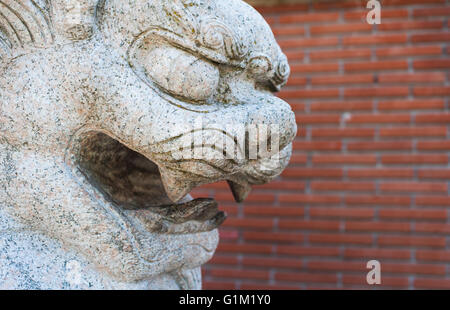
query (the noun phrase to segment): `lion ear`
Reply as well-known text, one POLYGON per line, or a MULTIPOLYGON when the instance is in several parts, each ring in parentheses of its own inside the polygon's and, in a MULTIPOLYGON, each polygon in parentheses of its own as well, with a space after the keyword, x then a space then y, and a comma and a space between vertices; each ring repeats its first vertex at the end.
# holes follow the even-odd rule
POLYGON ((0 3, 0 57, 4 58, 13 57, 21 50, 29 48, 40 48, 48 46, 53 43, 53 35, 50 18, 50 0, 2 0, 0 3))

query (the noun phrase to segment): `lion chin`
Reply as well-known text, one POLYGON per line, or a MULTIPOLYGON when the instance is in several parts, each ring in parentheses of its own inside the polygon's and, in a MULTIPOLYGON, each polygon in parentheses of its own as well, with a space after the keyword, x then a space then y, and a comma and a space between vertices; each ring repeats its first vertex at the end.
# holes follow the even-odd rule
POLYGON ((2 78, 0 85, 0 184, 5 190, 0 193, 0 209, 32 231, 44 234, 84 257, 99 273, 127 283, 197 268, 212 258, 218 243, 218 228, 227 218, 212 198, 193 199, 189 193, 203 184, 227 181, 237 203, 244 202, 253 186, 269 182, 281 174, 288 164, 297 130, 295 116, 288 104, 274 95, 287 83, 290 68, 267 23, 253 8, 239 0, 189 0, 111 0, 107 1, 87 0, 83 2, 81 24, 66 24, 63 1, 32 1, 27 4, 9 0, 10 7, 0 6, 0 13, 13 21, 7 25, 0 24, 0 50, 2 78), (24 31, 1 31, 5 29, 26 27, 31 35, 24 31), (28 6, 27 10, 12 10, 21 5, 28 6))

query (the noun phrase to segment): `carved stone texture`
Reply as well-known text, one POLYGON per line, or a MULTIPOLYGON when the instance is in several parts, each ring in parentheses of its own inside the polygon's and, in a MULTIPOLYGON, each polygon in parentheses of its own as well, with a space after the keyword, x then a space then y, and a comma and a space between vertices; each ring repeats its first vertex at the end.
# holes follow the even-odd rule
POLYGON ((308 3, 319 2, 332 1, 337 1, 335 0, 244 0, 251 5, 258 6, 269 6, 284 5, 289 4, 308 3))
POLYGON ((289 161, 292 141, 297 129, 294 116, 288 104, 272 95, 285 84, 289 75, 289 66, 269 27, 256 11, 240 0, 72 0, 0 0, 0 289, 55 289, 201 289, 200 266, 212 257, 218 242, 217 228, 226 218, 212 198, 194 199, 188 194, 195 186, 227 180, 237 201, 245 200, 253 184, 267 183, 280 174, 289 161), (269 134, 252 136, 250 128, 270 126, 269 134), (251 147, 259 149, 253 158, 251 147), (261 146, 270 145, 264 153, 261 146), (232 148, 223 148, 224 141, 232 148))

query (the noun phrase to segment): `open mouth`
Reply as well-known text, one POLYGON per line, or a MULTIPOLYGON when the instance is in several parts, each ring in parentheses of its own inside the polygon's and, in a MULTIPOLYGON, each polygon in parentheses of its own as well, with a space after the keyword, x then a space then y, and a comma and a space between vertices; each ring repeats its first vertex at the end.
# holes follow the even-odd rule
POLYGON ((101 194, 102 198, 114 207, 130 221, 139 221, 148 232, 172 234, 187 234, 211 231, 219 227, 226 218, 226 214, 218 209, 218 204, 214 199, 202 198, 193 200, 191 196, 187 195, 179 201, 174 203, 167 194, 162 180, 160 170, 156 164, 140 154, 130 149, 118 141, 103 133, 91 131, 83 135, 78 141, 73 158, 78 171, 82 174, 94 191, 101 194))

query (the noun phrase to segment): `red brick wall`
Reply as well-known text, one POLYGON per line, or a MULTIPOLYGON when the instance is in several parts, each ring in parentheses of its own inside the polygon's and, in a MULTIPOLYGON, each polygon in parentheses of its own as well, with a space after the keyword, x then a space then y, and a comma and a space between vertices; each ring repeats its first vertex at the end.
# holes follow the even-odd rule
POLYGON ((279 42, 290 59, 292 74, 289 84, 279 95, 291 104, 297 116, 299 131, 291 164, 282 176, 272 184, 256 188, 245 204, 234 203, 230 192, 224 184, 211 185, 199 190, 197 194, 215 196, 229 216, 221 231, 221 241, 215 257, 204 269, 204 289, 343 288, 367 288, 365 263, 373 259, 381 261, 382 288, 450 288, 450 204, 449 189, 450 179, 449 156, 450 146, 449 79, 450 57, 450 0, 382 0, 382 25, 370 26, 365 21, 367 1, 339 1, 259 9, 272 26, 279 42))

